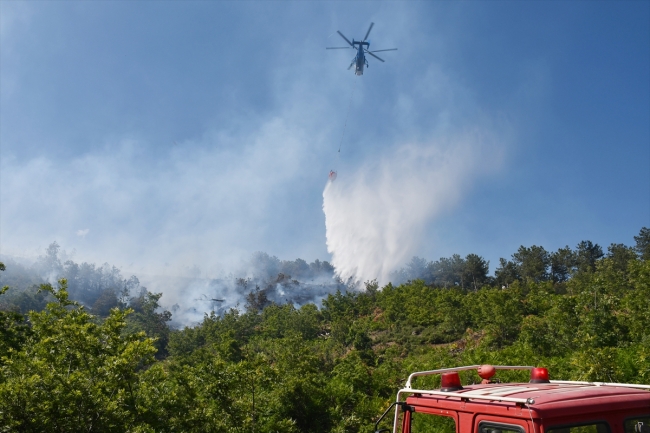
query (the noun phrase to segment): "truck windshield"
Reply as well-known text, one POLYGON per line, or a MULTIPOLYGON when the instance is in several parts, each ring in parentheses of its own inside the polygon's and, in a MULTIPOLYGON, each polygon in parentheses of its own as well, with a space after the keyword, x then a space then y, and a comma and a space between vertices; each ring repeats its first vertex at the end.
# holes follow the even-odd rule
POLYGON ((524 433, 523 428, 519 426, 482 421, 479 424, 479 429, 480 433, 524 433))
POLYGON ((591 423, 569 426, 564 426, 552 427, 547 430, 547 433, 610 433, 609 425, 605 422, 595 422, 591 423))
POLYGON ((456 433, 456 425, 454 419, 450 417, 414 412, 411 415, 411 433, 456 433))
POLYGON ((630 418, 625 420, 625 433, 650 433, 650 415, 646 416, 630 418))

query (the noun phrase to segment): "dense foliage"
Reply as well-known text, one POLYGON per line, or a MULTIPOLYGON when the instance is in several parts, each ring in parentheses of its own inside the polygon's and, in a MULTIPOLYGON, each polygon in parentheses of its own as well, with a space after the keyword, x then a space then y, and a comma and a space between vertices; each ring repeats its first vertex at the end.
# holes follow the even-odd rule
MULTIPOLYGON (((298 308, 291 304, 248 302, 246 310, 207 315, 201 324, 175 331, 168 328, 169 314, 158 307, 160 295, 147 292, 109 309, 106 317, 90 314, 87 308, 69 299, 69 283, 63 278, 57 288, 41 284, 38 295, 50 303, 42 310, 23 315, 15 311, 0 311, 0 431, 259 432, 347 432, 372 431, 373 420, 388 406, 410 371, 450 366, 486 363, 547 366, 554 378, 616 382, 650 383, 650 332, 647 325, 650 308, 650 230, 643 228, 634 248, 612 244, 607 252, 588 242, 550 254, 541 247, 522 247, 508 260, 502 260, 494 278, 485 276, 481 257, 459 257, 428 263, 415 259, 430 276, 380 288, 373 282, 367 282, 363 291, 335 292, 324 299, 320 308, 310 302, 298 308), (458 270, 443 275, 442 268, 455 261, 458 270)), ((500 380, 525 380, 521 372, 499 372, 500 380)), ((435 378, 424 378, 417 386, 436 386, 435 378)), ((479 380, 468 372, 464 381, 479 380)))

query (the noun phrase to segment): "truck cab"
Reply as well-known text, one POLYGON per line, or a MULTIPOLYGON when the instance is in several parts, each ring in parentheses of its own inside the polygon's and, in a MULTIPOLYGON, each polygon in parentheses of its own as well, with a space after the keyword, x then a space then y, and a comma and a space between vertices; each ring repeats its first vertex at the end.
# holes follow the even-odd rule
POLYGON ((472 366, 417 372, 410 375, 404 388, 397 393, 397 399, 375 425, 375 432, 412 433, 426 432, 431 433, 650 433, 650 385, 549 380, 548 369, 528 366, 506 366, 476 365, 472 366), (493 379, 497 370, 530 370, 530 381, 519 383, 503 383, 493 379), (417 389, 411 382, 418 376, 440 375, 440 389, 417 389), (463 386, 458 372, 476 369, 481 383, 463 386), (394 409, 393 429, 379 427, 383 419, 394 409))

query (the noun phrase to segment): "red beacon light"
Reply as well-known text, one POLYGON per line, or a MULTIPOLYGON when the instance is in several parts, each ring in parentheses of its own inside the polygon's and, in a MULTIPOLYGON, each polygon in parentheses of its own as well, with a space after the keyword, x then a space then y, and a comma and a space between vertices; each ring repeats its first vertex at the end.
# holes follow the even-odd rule
POLYGON ((530 383, 550 383, 548 370, 546 368, 540 367, 536 367, 531 370, 530 377, 530 383))
POLYGON ((485 384, 490 383, 490 378, 493 377, 496 372, 496 370, 494 366, 490 365, 482 365, 478 367, 477 371, 478 375, 482 378, 482 382, 480 383, 485 384))
POLYGON ((463 388, 461 385, 460 378, 458 372, 450 372, 441 374, 441 391, 448 392, 462 390, 463 388))

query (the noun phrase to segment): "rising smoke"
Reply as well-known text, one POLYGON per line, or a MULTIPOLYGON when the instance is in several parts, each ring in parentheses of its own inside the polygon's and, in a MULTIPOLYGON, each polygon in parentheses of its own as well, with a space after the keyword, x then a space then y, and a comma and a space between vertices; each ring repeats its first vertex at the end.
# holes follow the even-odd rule
POLYGON ((291 304, 298 308, 308 303, 320 304, 322 299, 338 290, 345 291, 349 288, 334 276, 334 269, 328 262, 316 260, 310 264, 300 258, 294 261, 282 260, 263 252, 256 252, 247 259, 242 261, 235 271, 214 278, 202 278, 197 275, 192 277, 140 276, 143 283, 164 294, 160 304, 172 312, 172 326, 192 325, 201 322, 206 314, 213 312, 219 316, 233 308, 240 311, 255 310, 259 311, 271 304, 291 304))
POLYGON ((183 275, 161 275, 143 274, 133 275, 128 278, 117 268, 108 264, 98 265, 86 262, 80 263, 74 262, 54 241, 35 262, 24 260, 20 262, 10 256, 0 255, 0 260, 7 265, 6 271, 0 273, 0 286, 9 285, 12 290, 0 299, 0 309, 14 309, 24 312, 43 309, 47 300, 36 292, 40 284, 49 283, 56 287, 59 279, 66 278, 70 298, 85 306, 94 314, 106 316, 111 308, 120 304, 127 305, 147 292, 164 294, 159 301, 161 308, 172 312, 171 327, 191 326, 201 322, 206 314, 212 313, 220 315, 232 309, 242 311, 259 311, 271 304, 292 304, 296 309, 308 303, 318 304, 329 294, 349 289, 334 274, 334 269, 328 262, 319 260, 309 263, 301 259, 291 260, 282 260, 263 252, 257 252, 241 262, 232 272, 215 277, 202 277, 199 267, 188 268, 183 275))
POLYGON ((407 261, 417 250, 424 231, 436 217, 453 208, 478 178, 494 170, 501 163, 503 151, 503 141, 496 138, 495 134, 485 129, 475 129, 444 138, 433 139, 429 142, 404 144, 352 173, 340 173, 336 181, 328 182, 323 193, 323 209, 326 219, 327 248, 332 255, 332 263, 338 276, 344 281, 361 281, 377 279, 381 285, 388 283, 391 274, 407 261))

